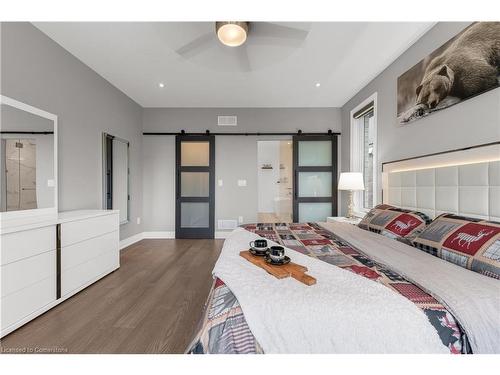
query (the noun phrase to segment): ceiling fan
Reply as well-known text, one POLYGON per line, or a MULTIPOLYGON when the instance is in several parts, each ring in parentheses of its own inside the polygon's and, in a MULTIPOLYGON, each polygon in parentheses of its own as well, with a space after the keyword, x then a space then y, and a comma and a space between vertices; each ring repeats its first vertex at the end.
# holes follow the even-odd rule
POLYGON ((205 33, 176 49, 177 53, 185 58, 190 59, 205 52, 210 49, 218 48, 218 56, 225 56, 230 55, 238 61, 240 71, 252 71, 251 60, 249 57, 249 52, 260 46, 271 46, 296 48, 302 44, 309 32, 309 24, 305 23, 294 23, 293 26, 267 22, 223 21, 215 22, 215 26, 214 30, 205 33))

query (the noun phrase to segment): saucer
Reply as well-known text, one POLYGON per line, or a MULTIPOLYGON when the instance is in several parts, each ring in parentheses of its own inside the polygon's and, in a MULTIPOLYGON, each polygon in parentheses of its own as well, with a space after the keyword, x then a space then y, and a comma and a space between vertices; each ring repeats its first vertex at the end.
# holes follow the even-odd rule
POLYGON ((266 254, 265 260, 268 264, 275 265, 284 265, 290 263, 291 259, 287 256, 283 257, 285 258, 280 262, 274 262, 268 254, 266 254))
POLYGON ((257 256, 266 256, 268 253, 269 249, 267 248, 262 248, 258 250, 255 248, 250 248, 249 251, 252 255, 257 256))

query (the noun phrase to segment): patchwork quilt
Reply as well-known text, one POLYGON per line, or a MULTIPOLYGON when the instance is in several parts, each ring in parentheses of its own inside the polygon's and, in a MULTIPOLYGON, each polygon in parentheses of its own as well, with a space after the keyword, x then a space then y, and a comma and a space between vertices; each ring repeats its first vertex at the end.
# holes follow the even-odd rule
MULTIPOLYGON (((294 250, 380 283, 405 297, 412 302, 424 312, 445 346, 447 346, 451 354, 470 353, 471 351, 466 336, 456 320, 443 305, 430 295, 395 272, 375 262, 358 250, 315 223, 298 224, 294 223, 281 223, 275 224, 259 223, 242 226, 247 230, 294 250)), ((216 279, 208 299, 199 331, 187 351, 189 353, 222 353, 226 354, 235 353, 263 353, 262 349, 251 332, 236 298, 222 280, 216 279)))

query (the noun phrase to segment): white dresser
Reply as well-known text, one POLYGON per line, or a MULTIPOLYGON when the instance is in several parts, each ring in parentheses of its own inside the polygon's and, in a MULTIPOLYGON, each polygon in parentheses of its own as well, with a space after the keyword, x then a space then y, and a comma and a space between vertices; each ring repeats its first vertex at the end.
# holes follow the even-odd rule
POLYGON ((119 267, 119 211, 82 210, 64 212, 52 217, 40 217, 2 223, 1 234, 0 268, 1 290, 0 310, 1 338, 9 333, 83 289, 119 267))

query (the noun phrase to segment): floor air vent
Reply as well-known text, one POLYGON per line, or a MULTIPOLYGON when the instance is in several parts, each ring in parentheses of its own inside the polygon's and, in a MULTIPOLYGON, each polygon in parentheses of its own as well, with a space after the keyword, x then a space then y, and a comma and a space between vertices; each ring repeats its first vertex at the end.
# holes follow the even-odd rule
POLYGON ((237 126, 237 116, 218 116, 218 126, 237 126))

